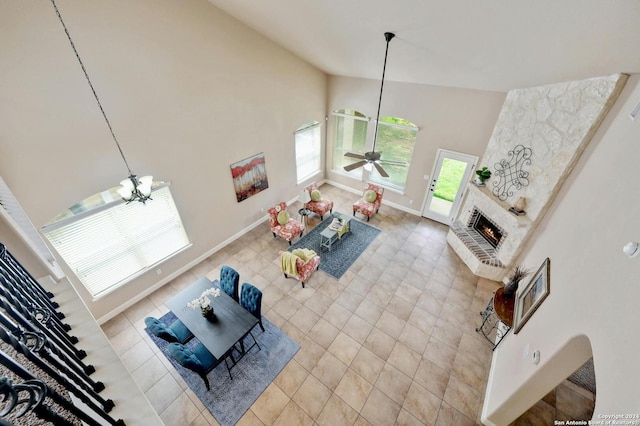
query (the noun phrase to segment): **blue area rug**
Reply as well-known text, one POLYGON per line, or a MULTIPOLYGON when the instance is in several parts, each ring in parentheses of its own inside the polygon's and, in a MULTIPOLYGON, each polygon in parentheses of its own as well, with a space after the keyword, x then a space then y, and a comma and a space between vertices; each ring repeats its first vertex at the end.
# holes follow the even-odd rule
POLYGON ((321 258, 320 269, 339 280, 343 275, 381 231, 380 230, 357 219, 352 217, 350 224, 351 233, 345 235, 339 240, 333 243, 331 252, 325 249, 321 250, 320 241, 320 233, 328 227, 338 212, 337 212, 325 219, 313 229, 290 247, 289 251, 299 248, 306 248, 314 250, 321 258))
MULTIPOLYGON (((231 369, 232 381, 223 362, 206 376, 211 383, 211 390, 207 391, 203 381, 196 373, 181 366, 174 361, 167 351, 168 343, 152 334, 145 328, 146 332, 202 402, 216 419, 221 426, 232 425, 236 424, 239 420, 297 352, 300 346, 279 329, 263 317, 262 321, 265 328, 264 333, 257 325, 252 332, 261 348, 254 347, 231 369)), ((159 319, 170 325, 176 318, 173 313, 169 312, 159 319)), ((195 338, 186 344, 191 347, 199 344, 198 340, 195 338)), ((249 336, 245 346, 249 347, 252 341, 249 336)))

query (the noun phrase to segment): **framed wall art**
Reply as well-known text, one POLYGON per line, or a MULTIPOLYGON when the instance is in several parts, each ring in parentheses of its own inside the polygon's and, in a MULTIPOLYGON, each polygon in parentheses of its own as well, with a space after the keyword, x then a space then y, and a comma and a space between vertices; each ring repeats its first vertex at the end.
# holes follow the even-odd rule
POLYGON ((544 300, 550 294, 550 259, 547 257, 543 263, 526 286, 518 294, 516 299, 514 319, 514 334, 517 334, 520 330, 533 314, 544 300))
POLYGON ((234 188, 236 194, 237 202, 240 202, 268 188, 268 181, 265 163, 265 158, 264 153, 260 153, 230 165, 234 188))

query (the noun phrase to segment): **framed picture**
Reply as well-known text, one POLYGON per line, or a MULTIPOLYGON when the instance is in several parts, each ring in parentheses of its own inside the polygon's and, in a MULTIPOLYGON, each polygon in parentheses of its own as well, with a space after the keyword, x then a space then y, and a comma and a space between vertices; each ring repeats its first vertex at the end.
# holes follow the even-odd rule
POLYGON ((235 190, 237 202, 240 202, 268 188, 268 180, 266 170, 264 153, 260 153, 230 165, 231 173, 235 190))
POLYGON ((520 330, 533 314, 544 300, 550 294, 550 285, 549 281, 550 273, 550 261, 547 257, 529 283, 518 294, 516 300, 514 320, 514 334, 517 334, 520 330))

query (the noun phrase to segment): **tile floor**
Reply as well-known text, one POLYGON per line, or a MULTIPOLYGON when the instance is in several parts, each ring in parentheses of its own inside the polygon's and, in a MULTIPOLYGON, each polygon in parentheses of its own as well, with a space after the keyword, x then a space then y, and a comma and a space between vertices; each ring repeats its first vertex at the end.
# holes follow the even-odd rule
MULTIPOLYGON (((492 353, 486 341, 474 331, 479 322, 479 314, 499 284, 473 275, 446 244, 446 226, 385 206, 369 222, 383 231, 339 281, 320 270, 312 275, 304 290, 294 279, 285 279, 279 270, 278 251, 289 247, 285 240, 274 238, 265 222, 173 281, 103 325, 103 329, 128 368, 166 425, 218 425, 212 417, 146 335, 143 320, 147 315, 160 316, 168 311, 165 301, 202 275, 217 279, 221 265, 228 264, 240 272, 240 282, 251 282, 263 291, 263 315, 299 343, 301 348, 294 358, 241 419, 239 425, 473 425, 479 422, 492 353)), ((334 210, 349 214, 356 195, 325 184, 321 189, 323 196, 334 200, 334 210)), ((308 227, 319 224, 319 217, 310 216, 308 227)), ((297 204, 288 208, 294 218, 297 204)))

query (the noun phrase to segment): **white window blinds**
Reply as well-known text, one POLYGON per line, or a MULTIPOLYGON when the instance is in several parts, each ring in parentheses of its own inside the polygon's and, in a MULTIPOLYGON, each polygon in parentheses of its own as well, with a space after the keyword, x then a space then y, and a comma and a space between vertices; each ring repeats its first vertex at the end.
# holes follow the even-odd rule
POLYGON ((315 121, 302 126, 295 133, 295 144, 297 175, 297 182, 299 183, 314 174, 320 172, 321 164, 321 128, 319 122, 315 121))
POLYGON ((102 208, 65 219, 43 228, 44 234, 68 265, 75 273, 95 299, 100 297, 129 281, 155 264, 187 247, 189 242, 168 186, 153 190, 151 199, 144 204, 137 202, 126 204, 120 201, 109 204, 102 208))

